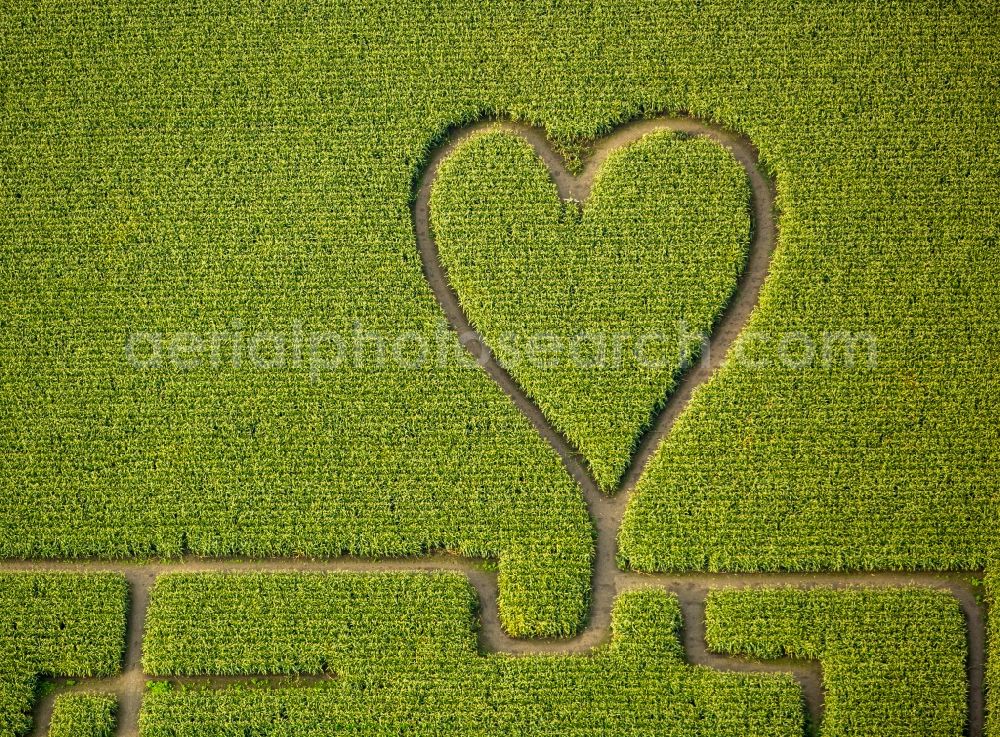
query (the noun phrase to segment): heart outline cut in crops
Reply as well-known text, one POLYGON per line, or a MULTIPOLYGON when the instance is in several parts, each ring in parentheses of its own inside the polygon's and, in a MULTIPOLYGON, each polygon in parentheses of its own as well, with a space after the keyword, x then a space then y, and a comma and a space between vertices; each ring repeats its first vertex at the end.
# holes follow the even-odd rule
POLYGON ((419 178, 411 212, 424 274, 451 328, 458 334, 460 342, 556 452, 585 495, 594 517, 597 506, 623 507, 628 493, 635 485, 695 389, 712 375, 745 325, 759 298, 777 238, 774 183, 761 171, 756 147, 744 136, 687 116, 661 116, 623 124, 595 142, 578 175, 570 174, 562 157, 555 151, 541 129, 507 120, 483 120, 453 128, 430 154, 419 178), (430 225, 430 195, 441 163, 469 138, 489 128, 512 132, 526 140, 545 165, 562 201, 587 201, 597 172, 613 152, 631 145, 650 133, 661 131, 708 138, 722 146, 745 171, 751 194, 751 236, 747 259, 735 289, 711 333, 706 352, 681 374, 676 384, 637 442, 618 488, 610 495, 603 493, 579 450, 548 418, 495 356, 463 309, 442 262, 430 225))

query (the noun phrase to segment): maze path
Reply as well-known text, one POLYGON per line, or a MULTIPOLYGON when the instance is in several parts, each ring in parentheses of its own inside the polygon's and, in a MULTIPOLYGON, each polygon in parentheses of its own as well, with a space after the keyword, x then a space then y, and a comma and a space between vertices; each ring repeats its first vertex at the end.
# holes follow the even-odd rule
MULTIPOLYGON (((585 654, 610 639, 610 612, 617 593, 638 586, 661 586, 679 595, 685 617, 684 642, 689 662, 721 670, 793 673, 801 684, 815 724, 821 718, 823 695, 818 664, 798 662, 766 663, 722 656, 707 651, 704 638, 704 600, 710 588, 757 586, 924 586, 947 590, 959 600, 967 619, 969 652, 969 735, 982 736, 984 709, 985 612, 967 573, 785 574, 727 574, 649 575, 619 570, 616 561, 616 537, 629 496, 649 460, 696 389, 713 375, 752 313, 765 280, 778 233, 774 209, 775 185, 760 169, 756 148, 744 136, 686 117, 659 117, 622 126, 595 144, 579 177, 571 174, 540 130, 516 123, 482 121, 453 130, 429 158, 419 182, 412 208, 414 228, 427 280, 462 343, 554 449, 581 488, 598 533, 592 584, 591 613, 587 628, 577 637, 565 640, 520 640, 509 637, 499 623, 496 576, 473 561, 439 553, 420 559, 371 560, 346 558, 324 561, 292 559, 250 561, 188 558, 172 562, 129 563, 97 561, 0 561, 0 571, 112 571, 124 574, 130 583, 132 605, 128 625, 128 646, 123 674, 113 679, 85 679, 73 689, 113 692, 119 699, 119 736, 137 737, 142 694, 147 681, 140 664, 144 618, 152 583, 158 575, 177 572, 412 571, 462 571, 478 592, 481 609, 480 645, 483 650, 526 655, 557 652, 585 654), (707 137, 723 145, 745 169, 752 189, 753 237, 747 262, 736 291, 699 361, 690 367, 640 443, 617 494, 603 495, 577 452, 495 360, 462 311, 439 260, 428 222, 430 192, 441 161, 460 143, 479 130, 498 125, 524 136, 546 164, 562 198, 586 199, 596 171, 611 152, 659 129, 707 137)), ((254 677, 167 678, 177 683, 198 683, 221 687, 234 682, 309 683, 324 677, 254 677)), ((54 693, 36 705, 35 735, 46 735, 54 693)))
MULTIPOLYGON (((0 563, 0 570, 7 572, 63 571, 80 573, 113 572, 124 574, 130 585, 130 608, 127 651, 122 674, 110 679, 78 679, 73 687, 60 686, 36 706, 34 737, 45 737, 55 695, 72 690, 114 693, 119 701, 119 737, 137 737, 142 694, 149 678, 142 672, 140 662, 144 622, 151 587, 158 576, 173 573, 223 572, 238 573, 256 572, 263 573, 311 572, 321 573, 395 571, 402 572, 460 571, 477 591, 480 603, 480 648, 486 652, 502 652, 525 656, 554 653, 586 655, 610 639, 610 628, 599 630, 590 626, 584 634, 569 640, 524 640, 512 638, 501 629, 498 612, 496 575, 472 560, 441 553, 418 559, 375 560, 347 558, 326 561, 301 559, 243 560, 188 558, 171 562, 124 563, 112 561, 7 561, 0 563)), ((968 630, 969 736, 982 736, 985 623, 985 611, 969 574, 928 572, 848 574, 645 574, 622 572, 615 580, 613 595, 632 588, 657 587, 673 592, 680 600, 684 617, 684 644, 689 662, 722 671, 791 673, 800 681, 814 724, 821 720, 823 699, 819 664, 805 661, 764 662, 715 654, 707 650, 704 634, 704 602, 709 590, 723 588, 790 586, 803 587, 889 587, 918 586, 947 591, 957 599, 965 614, 968 630)), ((220 687, 241 682, 266 682, 274 685, 309 684, 324 680, 327 676, 256 676, 175 677, 155 680, 220 687)))

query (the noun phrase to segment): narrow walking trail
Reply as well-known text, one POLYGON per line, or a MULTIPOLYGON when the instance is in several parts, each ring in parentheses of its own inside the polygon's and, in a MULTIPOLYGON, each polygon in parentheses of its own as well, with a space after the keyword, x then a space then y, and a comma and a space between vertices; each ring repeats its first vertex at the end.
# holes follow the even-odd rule
MULTIPOLYGON (((85 679, 71 687, 59 678, 54 692, 36 704, 34 736, 46 735, 55 696, 70 689, 114 693, 119 700, 119 737, 139 737, 139 711, 147 679, 140 665, 145 614, 152 585, 157 576, 177 572, 294 572, 457 571, 465 575, 478 592, 481 609, 480 645, 483 652, 528 655, 544 653, 586 653, 609 640, 612 604, 619 592, 638 587, 661 587, 678 595, 684 615, 684 642, 689 662, 725 671, 792 673, 800 681, 814 725, 821 721, 823 702, 822 676, 817 662, 763 662, 717 655, 705 647, 704 599, 712 588, 760 586, 894 587, 916 585, 951 591, 962 607, 968 623, 969 662, 969 736, 982 737, 985 640, 985 615, 969 574, 955 573, 781 574, 644 574, 618 569, 616 558, 617 535, 631 490, 697 387, 709 379, 722 362, 757 304, 777 238, 774 185, 761 171, 755 146, 743 136, 687 117, 660 117, 623 125, 594 145, 578 177, 570 173, 541 130, 510 122, 479 122, 454 130, 431 155, 417 185, 412 211, 414 231, 428 283, 461 342, 556 452, 581 489, 597 532, 590 616, 586 629, 575 638, 562 640, 518 640, 507 635, 499 621, 496 575, 476 561, 440 553, 413 559, 248 560, 187 558, 171 561, 132 562, 110 561, 0 561, 0 571, 110 571, 125 574, 131 591, 127 650, 122 675, 108 679, 85 679), (440 262, 429 223, 429 195, 442 160, 471 135, 497 125, 523 136, 547 165, 561 197, 585 202, 597 171, 611 152, 634 142, 650 132, 665 130, 710 138, 726 148, 746 172, 752 193, 753 234, 748 259, 735 293, 698 361, 689 368, 641 441, 616 495, 603 495, 579 454, 496 360, 463 311, 440 262)), ((280 677, 263 674, 251 677, 171 678, 173 682, 220 686, 251 680, 275 685, 314 682, 329 676, 280 677)))
MULTIPOLYGON (((255 560, 192 557, 171 561, 128 562, 91 560, 73 561, 0 561, 0 572, 114 572, 124 575, 131 589, 126 658, 121 676, 77 679, 69 687, 65 678, 56 679, 56 688, 35 706, 33 737, 46 737, 55 697, 70 691, 114 694, 118 700, 118 737, 139 737, 138 717, 147 680, 152 680, 142 672, 140 660, 145 616, 153 583, 159 576, 173 573, 414 572, 452 571, 463 574, 476 590, 480 603, 480 647, 484 654, 499 653, 520 656, 557 653, 587 655, 610 639, 610 623, 602 629, 592 625, 573 639, 526 640, 509 637, 499 621, 497 575, 477 561, 444 553, 436 553, 421 558, 375 559, 347 558, 316 560, 294 558, 255 560)), ((712 589, 778 586, 846 588, 919 586, 947 591, 959 601, 968 625, 969 736, 982 736, 985 635, 985 615, 970 574, 921 572, 908 573, 744 574, 702 573, 678 574, 649 574, 621 571, 614 581, 612 597, 628 589, 653 587, 670 591, 678 597, 684 617, 683 640, 689 663, 729 672, 790 672, 800 682, 814 725, 820 723, 824 701, 819 663, 804 661, 765 662, 716 654, 706 649, 704 610, 706 596, 712 589)), ((154 678, 178 684, 223 687, 237 683, 264 683, 274 686, 315 684, 330 676, 282 676, 259 674, 250 676, 214 676, 154 678)))
POLYGON ((453 329, 457 332, 465 347, 557 453, 582 490, 598 535, 593 573, 591 619, 582 639, 596 642, 609 632, 611 610, 621 572, 617 564, 617 535, 629 497, 642 472, 699 385, 707 381, 718 368, 758 302, 777 238, 774 185, 760 170, 756 148, 745 137, 688 117, 662 117, 625 124, 594 144, 580 174, 573 176, 540 130, 519 123, 483 121, 453 131, 445 143, 433 153, 419 182, 412 211, 414 228, 426 278, 453 329), (498 126, 524 137, 547 166, 561 198, 587 202, 596 174, 611 153, 659 130, 709 138, 724 147, 744 169, 751 189, 752 235, 747 261, 735 292, 697 362, 689 367, 641 440, 616 494, 606 495, 600 489, 579 453, 496 359, 466 315, 442 265, 430 225, 430 196, 440 165, 459 145, 478 133, 498 126))
POLYGON ((572 641, 518 643, 505 635, 494 612, 484 611, 483 640, 494 649, 512 652, 550 652, 583 651, 609 640, 613 601, 622 590, 637 585, 665 585, 680 596, 685 617, 685 640, 689 661, 722 670, 792 671, 801 682, 814 725, 820 723, 824 693, 817 663, 766 664, 723 657, 708 651, 704 643, 704 597, 712 586, 778 585, 885 586, 923 585, 949 589, 965 610, 969 634, 969 735, 982 735, 985 634, 984 613, 969 581, 960 575, 938 575, 882 573, 867 575, 727 575, 649 576, 621 570, 617 564, 617 536, 628 501, 645 468, 698 387, 717 371, 758 303, 778 238, 774 183, 762 171, 757 150, 749 138, 687 116, 664 116, 627 123, 594 143, 578 176, 570 172, 541 129, 509 121, 483 121, 455 129, 432 155, 420 179, 412 211, 414 228, 426 278, 449 322, 469 352, 561 458, 567 470, 581 488, 597 533, 590 618, 586 630, 572 641), (522 136, 546 165, 561 198, 586 203, 597 172, 611 153, 659 130, 707 138, 723 146, 744 169, 751 189, 752 237, 747 261, 735 292, 696 363, 689 367, 640 441, 616 494, 604 495, 578 452, 498 361, 466 315, 443 267, 430 224, 430 196, 440 165, 458 146, 481 131, 499 127, 522 136))

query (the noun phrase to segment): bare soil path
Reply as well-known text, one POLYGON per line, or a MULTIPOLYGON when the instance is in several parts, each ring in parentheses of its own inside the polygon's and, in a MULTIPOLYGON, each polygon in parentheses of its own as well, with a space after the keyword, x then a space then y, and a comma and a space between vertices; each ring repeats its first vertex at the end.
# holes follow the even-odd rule
POLYGON ((774 185, 760 170, 757 150, 747 138, 688 117, 663 117, 624 124, 594 144, 579 176, 569 172, 559 154, 554 151, 542 131, 520 123, 483 121, 455 130, 431 156, 420 180, 412 209, 413 223, 425 275, 449 322, 471 354, 559 455, 569 472, 581 487, 597 532, 592 588, 591 617, 585 639, 609 631, 612 605, 621 572, 617 564, 617 535, 631 490, 697 387, 709 379, 720 365, 757 304, 777 238, 774 185), (452 151, 477 133, 498 127, 512 131, 526 139, 548 168, 561 198, 586 202, 596 173, 611 153, 659 130, 709 138, 724 147, 745 170, 751 190, 752 236, 747 261, 735 292, 697 362, 689 367, 640 442, 617 493, 609 496, 601 491, 580 454, 498 362, 465 313, 443 267, 430 225, 429 210, 431 191, 440 166, 452 151))
MULTIPOLYGON (((484 654, 499 653, 520 656, 557 653, 587 655, 610 640, 610 612, 605 628, 591 624, 576 638, 532 640, 511 638, 501 627, 498 612, 496 575, 474 560, 439 552, 423 558, 376 559, 346 558, 318 560, 296 558, 255 560, 192 557, 170 561, 130 562, 93 560, 71 561, 0 561, 0 572, 60 571, 81 573, 112 572, 123 574, 129 583, 131 601, 126 654, 122 674, 112 678, 79 678, 71 687, 65 678, 56 679, 56 688, 36 705, 33 737, 46 736, 55 697, 68 691, 110 693, 118 698, 118 737, 137 737, 139 710, 148 678, 142 671, 140 662, 144 620, 152 586, 157 577, 171 573, 414 572, 452 571, 463 574, 476 590, 480 603, 480 648, 484 654)), ((976 575, 966 573, 900 572, 800 574, 725 574, 721 573, 649 574, 620 571, 613 584, 612 598, 622 591, 638 588, 662 588, 678 596, 684 617, 683 640, 689 663, 728 672, 789 672, 800 682, 813 724, 820 724, 823 706, 822 674, 817 662, 788 660, 769 662, 725 656, 709 651, 705 641, 705 597, 712 589, 787 586, 806 588, 887 587, 921 586, 950 592, 957 600, 965 614, 968 630, 969 736, 982 736, 985 635, 985 612, 977 596, 976 575)), ((280 685, 310 685, 331 676, 283 676, 259 674, 250 676, 221 676, 154 678, 179 684, 221 687, 236 683, 280 685)))
MULTIPOLYGON (((821 677, 815 664, 765 664, 726 658, 709 652, 704 645, 704 596, 712 585, 746 586, 755 580, 765 585, 867 585, 898 586, 916 583, 949 589, 962 604, 969 626, 969 735, 977 737, 982 733, 985 629, 983 609, 968 580, 956 575, 934 576, 882 573, 865 576, 737 575, 645 576, 620 570, 617 564, 617 537, 630 492, 697 388, 717 371, 758 303, 778 237, 775 184, 761 169, 757 148, 743 135, 685 116, 663 116, 624 124, 593 144, 579 174, 573 175, 540 129, 510 121, 483 121, 455 129, 431 156, 419 182, 412 209, 413 223, 425 275, 449 322, 468 351, 554 449, 583 492, 597 532, 590 619, 586 630, 572 642, 586 649, 609 640, 611 608, 618 593, 634 583, 666 585, 680 596, 685 617, 687 653, 690 661, 723 670, 791 671, 800 679, 814 724, 820 724, 823 696, 821 677), (482 131, 499 127, 523 136, 546 165, 561 197, 586 203, 596 174, 611 153, 635 142, 651 132, 666 131, 707 138, 723 146, 744 169, 751 189, 752 237, 747 261, 735 292, 696 364, 690 366, 640 441, 616 494, 603 494, 580 454, 496 359, 463 310, 457 294, 451 286, 435 243, 429 217, 430 194, 441 163, 462 143, 482 131)), ((483 641, 494 649, 522 652, 567 651, 567 641, 519 644, 504 634, 494 612, 484 611, 483 641)))
MULTIPOLYGON (((481 610, 480 646, 483 652, 528 655, 544 653, 588 653, 609 640, 612 603, 619 592, 638 587, 660 587, 678 595, 684 615, 684 642, 689 662, 725 671, 792 673, 801 684, 814 726, 820 722, 823 705, 822 676, 817 662, 760 662, 710 653, 705 644, 704 601, 712 588, 760 586, 898 587, 915 585, 947 590, 957 597, 968 623, 969 737, 982 737, 985 640, 985 610, 977 595, 974 575, 958 573, 756 574, 714 574, 704 573, 651 575, 619 570, 616 560, 618 530, 631 490, 695 390, 715 373, 756 306, 777 238, 774 185, 760 169, 756 148, 744 136, 686 117, 661 117, 623 125, 594 145, 579 176, 572 175, 540 130, 511 122, 480 122, 452 130, 445 143, 433 151, 417 184, 412 210, 414 230, 427 279, 449 322, 472 355, 556 451, 584 494, 597 534, 590 619, 585 630, 575 638, 560 640, 523 640, 511 638, 499 624, 496 575, 476 561, 440 553, 413 559, 287 559, 261 560, 184 558, 171 561, 0 561, 0 571, 115 571, 126 575, 131 593, 127 650, 122 675, 108 679, 84 679, 73 687, 58 678, 56 689, 36 705, 34 736, 46 735, 55 696, 70 689, 114 693, 119 700, 119 737, 138 737, 139 710, 147 679, 140 665, 145 614, 152 584, 159 575, 177 572, 294 572, 457 571, 465 575, 478 592, 481 610), (463 141, 482 130, 500 125, 523 136, 548 166, 561 197, 586 201, 596 171, 612 151, 634 142, 650 132, 664 130, 710 138, 726 148, 746 172, 752 191, 753 234, 748 259, 738 287, 699 361, 689 368, 641 441, 616 495, 603 495, 579 454, 495 359, 462 310, 439 259, 428 220, 430 192, 441 161, 463 141)), ((218 686, 251 681, 275 685, 314 682, 329 676, 274 676, 263 674, 251 677, 172 678, 174 682, 218 686)))

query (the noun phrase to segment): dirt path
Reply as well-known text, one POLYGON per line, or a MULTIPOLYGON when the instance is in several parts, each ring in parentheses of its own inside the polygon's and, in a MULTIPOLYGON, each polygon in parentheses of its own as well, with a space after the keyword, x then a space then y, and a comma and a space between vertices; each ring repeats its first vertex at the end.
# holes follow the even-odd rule
POLYGON ((570 173, 541 130, 523 124, 484 121, 456 129, 430 157, 419 183, 411 214, 425 275, 448 321, 465 346, 538 431, 558 453, 586 495, 592 511, 616 511, 619 519, 628 500, 623 492, 631 490, 696 387, 705 382, 719 366, 756 305, 767 273, 777 236, 774 186, 759 168, 757 149, 745 137, 686 117, 662 117, 625 124, 594 144, 579 176, 570 173), (641 441, 616 495, 603 495, 579 453, 560 431, 552 426, 542 412, 495 358, 464 312, 456 293, 451 288, 430 228, 429 207, 431 189, 442 161, 463 142, 480 132, 498 127, 521 135, 546 164, 561 198, 587 201, 597 171, 612 152, 629 145, 652 132, 667 131, 708 138, 725 147, 745 171, 751 188, 753 233, 748 258, 736 290, 712 334, 708 348, 701 360, 687 371, 641 441))
POLYGON ((568 471, 582 489, 597 532, 597 540, 592 581, 591 617, 585 639, 591 640, 608 631, 619 569, 617 563, 617 536, 630 491, 695 390, 713 375, 756 306, 777 238, 774 185, 760 170, 756 148, 747 138, 687 117, 662 117, 634 122, 620 127, 594 144, 580 174, 573 176, 539 129, 510 122, 480 122, 452 131, 445 142, 431 156, 419 181, 412 209, 413 223, 425 275, 448 321, 472 355, 562 459, 568 471), (659 130, 706 137, 725 147, 745 170, 751 189, 753 231, 746 265, 734 293, 698 362, 687 370, 639 444, 616 495, 603 494, 582 457, 562 433, 550 424, 544 414, 495 358, 466 315, 444 269, 430 228, 429 207, 431 190, 442 161, 464 141, 482 131, 499 127, 515 132, 527 140, 548 168, 561 198, 586 202, 596 173, 611 153, 659 130))
MULTIPOLYGON (((660 587, 677 594, 684 614, 684 642, 689 662, 723 671, 792 673, 800 682, 814 725, 820 722, 823 705, 822 677, 817 662, 761 662, 709 653, 705 643, 704 602, 712 588, 759 586, 926 586, 949 591, 959 600, 968 622, 969 736, 982 736, 985 641, 985 614, 969 574, 950 573, 792 574, 721 574, 649 575, 619 570, 616 563, 616 538, 629 493, 696 388, 713 375, 756 306, 777 237, 773 183, 760 171, 756 149, 745 137, 688 118, 664 117, 624 125, 595 144, 579 177, 569 173, 540 130, 509 122, 481 122, 453 130, 447 141, 432 154, 418 183, 412 209, 413 223, 426 277, 448 320, 468 350, 558 454, 582 490, 597 531, 591 612, 587 628, 575 638, 564 640, 521 640, 508 637, 499 623, 496 575, 475 561, 439 553, 416 559, 292 559, 258 560, 184 558, 180 560, 127 563, 111 561, 0 561, 0 571, 33 571, 120 572, 128 578, 131 595, 127 650, 122 675, 109 679, 85 679, 71 688, 60 678, 54 692, 36 704, 34 737, 46 735, 55 696, 70 689, 114 693, 119 701, 119 737, 138 737, 138 716, 147 679, 140 665, 143 630, 150 589, 157 576, 178 572, 296 572, 455 571, 464 574, 478 593, 481 610, 480 646, 484 653, 527 655, 546 653, 586 653, 609 640, 612 603, 619 592, 638 587, 660 587), (442 160, 460 143, 476 132, 499 125, 523 136, 547 164, 561 197, 586 201, 596 171, 611 152, 659 129, 707 137, 726 147, 746 171, 752 190, 753 236, 744 273, 699 362, 690 367, 640 443, 617 494, 603 495, 579 454, 496 361, 463 312, 443 270, 429 226, 428 210, 430 191, 442 160)), ((235 682, 308 683, 328 677, 261 676, 248 677, 171 678, 173 682, 224 686, 235 682)))
POLYGON ((574 640, 545 643, 514 641, 502 631, 495 611, 483 611, 483 642, 491 649, 513 652, 583 651, 609 640, 611 608, 617 593, 638 582, 668 587, 680 596, 685 617, 685 643, 690 661, 722 670, 792 671, 801 682, 814 725, 820 723, 823 695, 818 665, 802 663, 767 664, 722 657, 707 651, 704 642, 704 596, 713 585, 741 586, 756 581, 764 585, 901 586, 912 582, 949 589, 961 603, 969 626, 969 735, 977 737, 982 734, 983 706, 984 613, 970 584, 959 575, 932 576, 885 573, 862 576, 730 575, 644 576, 619 570, 617 563, 617 535, 631 490, 698 386, 708 380, 720 366, 757 304, 778 238, 774 183, 762 172, 756 147, 745 136, 687 117, 665 116, 624 124, 594 144, 578 175, 571 174, 540 129, 508 121, 484 121, 455 129, 431 156, 419 181, 411 215, 426 278, 447 319, 471 354, 558 454, 582 490, 597 531, 590 618, 587 629, 574 640), (431 190, 442 161, 464 141, 482 131, 500 127, 525 138, 547 166, 561 198, 587 202, 595 174, 613 151, 631 144, 651 132, 668 131, 707 138, 721 144, 745 170, 751 189, 753 233, 747 261, 735 292, 697 363, 688 369, 641 440, 615 495, 603 494, 580 454, 493 356, 465 313, 443 267, 430 225, 429 206, 431 190))
MULTIPOLYGON (((465 575, 476 590, 480 603, 480 646, 484 654, 499 653, 521 656, 555 653, 586 655, 610 640, 610 626, 598 627, 592 622, 582 634, 572 639, 525 640, 512 638, 501 628, 498 612, 496 575, 473 560, 441 553, 414 559, 377 559, 343 558, 330 560, 290 559, 251 560, 186 558, 181 560, 130 563, 115 561, 2 561, 0 570, 12 572, 64 571, 81 573, 112 572, 123 574, 129 583, 131 603, 126 656, 122 674, 112 678, 83 678, 70 687, 64 678, 56 679, 56 688, 35 706, 33 737, 46 736, 55 697, 68 691, 115 694, 119 702, 119 737, 137 737, 139 710, 147 679, 140 667, 143 626, 151 588, 156 578, 170 573, 409 572, 453 571, 465 575)), ((645 574, 621 571, 614 581, 612 595, 635 588, 660 588, 678 595, 684 617, 683 640, 689 663, 729 672, 791 673, 800 682, 813 724, 819 724, 823 707, 822 673, 817 662, 783 660, 768 662, 719 655, 706 649, 704 608, 706 595, 713 589, 779 586, 847 588, 919 586, 949 591, 961 605, 968 625, 969 737, 982 736, 985 635, 985 615, 972 582, 978 577, 963 573, 773 574, 645 574)), ((237 683, 265 683, 273 686, 317 683, 331 676, 280 676, 261 674, 250 676, 217 676, 156 678, 180 684, 222 687, 237 683)))

